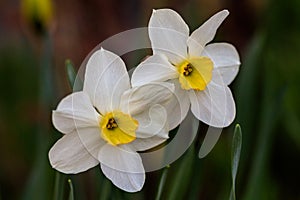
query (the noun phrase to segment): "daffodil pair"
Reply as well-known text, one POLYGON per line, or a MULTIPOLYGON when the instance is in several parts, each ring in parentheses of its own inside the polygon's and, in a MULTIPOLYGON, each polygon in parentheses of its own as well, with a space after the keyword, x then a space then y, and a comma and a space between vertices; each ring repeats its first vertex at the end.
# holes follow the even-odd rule
POLYGON ((178 126, 185 117, 191 104, 192 113, 200 120, 215 127, 226 127, 233 121, 235 114, 235 107, 232 95, 227 85, 233 80, 237 73, 240 62, 238 54, 233 46, 225 43, 205 45, 212 40, 218 27, 228 14, 228 11, 220 11, 189 36, 189 28, 182 19, 174 10, 166 9, 153 11, 149 24, 149 35, 154 53, 136 68, 130 81, 124 62, 114 53, 101 49, 93 53, 88 62, 86 68, 83 90, 79 92, 75 92, 64 98, 53 113, 52 120, 55 128, 65 135, 56 142, 49 152, 49 157, 52 167, 64 173, 79 173, 87 170, 99 164, 105 176, 109 179, 118 187, 129 192, 140 191, 145 181, 145 171, 141 158, 137 152, 150 149, 168 140, 168 131, 178 126))

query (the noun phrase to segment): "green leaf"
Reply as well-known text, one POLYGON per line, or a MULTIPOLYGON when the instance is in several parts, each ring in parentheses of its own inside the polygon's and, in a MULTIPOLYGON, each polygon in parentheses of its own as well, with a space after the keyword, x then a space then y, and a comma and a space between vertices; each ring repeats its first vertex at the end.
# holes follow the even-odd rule
POLYGON ((189 182, 191 182, 191 179, 193 175, 194 163, 195 156, 195 151, 194 144, 192 144, 181 160, 171 183, 168 184, 170 189, 169 191, 168 198, 165 199, 172 200, 183 199, 185 194, 189 187, 189 182))
POLYGON ((56 171, 55 181, 54 188, 53 196, 53 200, 58 200, 62 199, 63 192, 62 191, 63 183, 62 185, 62 180, 64 180, 64 178, 60 172, 56 171))
POLYGON ((256 148, 253 154, 253 158, 252 165, 249 172, 249 179, 246 188, 245 193, 244 200, 251 200, 260 197, 264 192, 265 186, 263 183, 264 179, 268 178, 267 175, 267 169, 266 165, 267 165, 274 137, 273 137, 276 132, 273 131, 273 129, 277 123, 278 118, 282 112, 282 102, 285 92, 284 87, 276 90, 275 94, 270 95, 268 89, 265 89, 263 100, 264 105, 265 105, 262 109, 262 113, 260 121, 260 126, 257 126, 258 132, 256 144, 256 148))
POLYGON ((231 157, 232 181, 232 187, 229 200, 236 200, 235 191, 235 182, 238 168, 240 157, 241 150, 242 144, 242 135, 241 128, 239 124, 238 123, 235 127, 233 138, 232 147, 231 157))
POLYGON ((68 179, 68 181, 70 189, 69 196, 69 200, 74 200, 74 198, 73 185, 71 179, 68 179))
POLYGON ((156 200, 160 200, 161 199, 162 191, 163 191, 167 176, 168 170, 170 167, 168 164, 163 170, 160 181, 157 194, 156 196, 156 200))
POLYGON ((71 60, 67 59, 65 62, 65 66, 66 66, 67 73, 69 84, 72 88, 74 84, 76 79, 76 73, 75 71, 72 63, 71 60))
POLYGON ((81 90, 83 87, 83 83, 81 79, 77 75, 73 65, 71 61, 69 59, 65 61, 65 63, 67 74, 68 79, 70 87, 75 91, 81 90))
POLYGON ((104 177, 101 188, 100 197, 99 199, 102 200, 106 200, 110 198, 110 195, 112 190, 112 186, 110 181, 105 178, 104 177))

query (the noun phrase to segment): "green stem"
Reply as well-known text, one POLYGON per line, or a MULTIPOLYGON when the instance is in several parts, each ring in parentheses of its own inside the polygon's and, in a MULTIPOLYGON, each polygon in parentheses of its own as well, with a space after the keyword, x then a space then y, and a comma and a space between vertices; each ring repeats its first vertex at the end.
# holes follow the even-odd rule
POLYGON ((281 101, 283 98, 284 90, 277 90, 280 92, 276 94, 277 98, 271 98, 274 96, 265 99, 265 106, 262 112, 263 114, 261 121, 262 121, 261 129, 260 127, 259 131, 259 135, 257 141, 257 147, 254 156, 254 158, 250 173, 248 185, 247 184, 244 200, 251 200, 256 198, 260 196, 263 182, 265 176, 266 176, 265 172, 271 147, 273 137, 272 130, 275 126, 278 117, 280 112, 281 107, 278 105, 282 105, 281 101))
POLYGON ((162 199, 161 198, 162 192, 163 191, 167 176, 168 172, 168 170, 170 167, 170 165, 167 165, 163 170, 160 181, 157 194, 155 199, 158 200, 162 199))
POLYGON ((188 188, 189 183, 188 185, 187 183, 191 182, 192 178, 194 163, 194 159, 199 159, 195 157, 195 151, 194 142, 189 148, 185 154, 181 159, 173 178, 172 183, 170 183, 170 190, 168 195, 166 199, 170 200, 179 199, 183 199, 186 192, 188 188))
POLYGON ((109 199, 110 191, 111 193, 111 182, 105 178, 103 178, 102 184, 102 188, 100 194, 100 200, 105 200, 109 199))
POLYGON ((69 196, 69 200, 74 200, 74 198, 73 185, 71 179, 68 179, 68 181, 70 189, 69 196))
POLYGON ((60 181, 61 183, 61 174, 58 172, 56 172, 55 181, 54 190, 53 195, 54 193, 53 198, 53 200, 57 200, 60 199, 60 195, 61 191, 60 193, 61 189, 60 191, 61 186, 60 181))

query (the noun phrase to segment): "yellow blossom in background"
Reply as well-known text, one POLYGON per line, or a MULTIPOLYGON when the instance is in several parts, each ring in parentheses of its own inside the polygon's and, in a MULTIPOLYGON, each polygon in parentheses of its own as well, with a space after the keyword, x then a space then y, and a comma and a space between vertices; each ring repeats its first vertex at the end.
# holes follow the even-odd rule
POLYGON ((43 32, 48 29, 52 21, 53 17, 53 5, 51 0, 22 0, 21 5, 21 11, 24 18, 37 32, 43 32))

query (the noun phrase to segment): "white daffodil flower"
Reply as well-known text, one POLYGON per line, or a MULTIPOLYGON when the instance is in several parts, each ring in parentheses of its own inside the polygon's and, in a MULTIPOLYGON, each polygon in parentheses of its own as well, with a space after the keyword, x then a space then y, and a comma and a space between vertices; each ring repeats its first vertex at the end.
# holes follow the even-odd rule
POLYGON ((132 77, 132 86, 139 86, 152 82, 165 81, 171 82, 175 84, 175 92, 177 97, 169 106, 168 112, 170 128, 176 127, 185 117, 191 104, 191 111, 198 119, 207 124, 216 127, 225 127, 231 124, 235 117, 235 103, 231 92, 228 86, 234 79, 238 72, 240 63, 238 52, 231 44, 225 43, 220 43, 208 44, 215 36, 217 29, 229 13, 227 10, 220 11, 209 19, 189 36, 189 29, 187 25, 178 13, 170 9, 162 9, 158 10, 153 10, 149 23, 148 31, 153 51, 153 55, 140 64, 135 70, 132 77))
POLYGON ((93 53, 87 64, 86 69, 83 91, 73 93, 62 99, 57 108, 53 113, 52 118, 55 128, 65 135, 56 142, 49 152, 49 159, 52 167, 61 172, 73 174, 80 173, 100 164, 103 173, 109 179, 118 187, 128 192, 135 192, 141 190, 145 180, 145 170, 140 156, 136 151, 143 151, 159 145, 167 139, 169 128, 166 119, 167 119, 166 112, 159 104, 168 102, 174 90, 174 86, 168 83, 150 84, 139 87, 135 87, 131 88, 128 74, 124 62, 116 55, 108 51, 102 49, 93 53))

